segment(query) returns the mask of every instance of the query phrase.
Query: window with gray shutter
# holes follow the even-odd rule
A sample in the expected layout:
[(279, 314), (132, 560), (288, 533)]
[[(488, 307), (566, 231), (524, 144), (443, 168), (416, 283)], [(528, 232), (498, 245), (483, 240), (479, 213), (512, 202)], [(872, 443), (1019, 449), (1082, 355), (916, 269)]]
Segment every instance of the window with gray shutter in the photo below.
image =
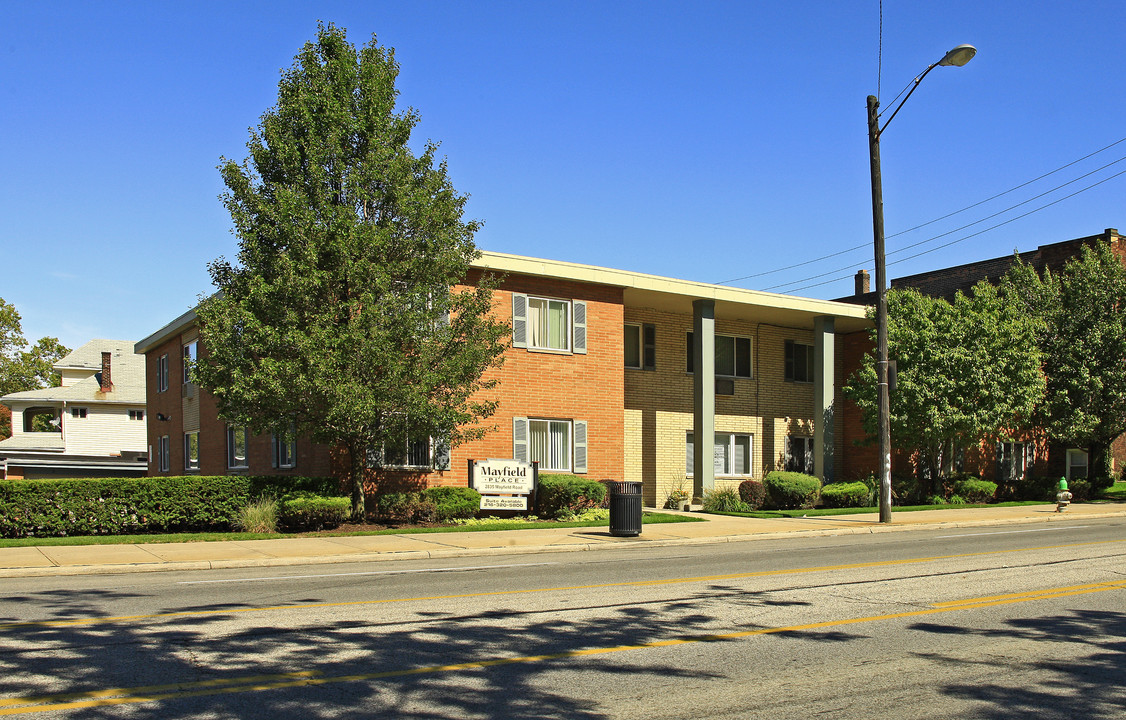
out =
[(587, 421), (573, 420), (574, 432), (574, 467), (573, 469), (576, 474), (585, 474), (587, 471)]
[(573, 352), (577, 354), (586, 354), (587, 350), (587, 304), (583, 301), (574, 300), (572, 304), (573, 322)]
[(527, 296), (522, 294), (514, 294), (512, 296), (513, 313), (512, 324), (512, 347), (527, 348)]
[(513, 417), (513, 458), (518, 461), (523, 462), (528, 462), (528, 419), (525, 417)]

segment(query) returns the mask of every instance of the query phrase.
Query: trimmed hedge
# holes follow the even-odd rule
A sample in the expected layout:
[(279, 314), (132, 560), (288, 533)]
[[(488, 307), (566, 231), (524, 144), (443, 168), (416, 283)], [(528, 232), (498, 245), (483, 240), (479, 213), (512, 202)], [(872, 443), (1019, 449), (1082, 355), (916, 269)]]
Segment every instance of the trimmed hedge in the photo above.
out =
[(350, 497), (329, 497), (304, 491), (283, 495), (277, 502), (279, 523), (286, 529), (293, 531), (331, 529), (339, 526), (350, 518), (352, 509)]
[(435, 507), (435, 518), (437, 522), (446, 523), (456, 519), (462, 519), (474, 517), (480, 509), (481, 496), (479, 492), (471, 488), (465, 487), (442, 486), (424, 489), (420, 494), (423, 499), (433, 502)]
[(0, 536), (9, 538), (198, 531), (226, 531), (231, 529), (243, 508), (256, 498), (267, 496), (280, 496), (293, 491), (304, 491), (325, 494), (339, 494), (339, 483), (333, 478), (296, 478), (269, 476), (194, 476), (100, 478), (0, 481)]
[(968, 503), (973, 504), (987, 503), (993, 500), (997, 490), (997, 484), (993, 482), (972, 478), (955, 481), (952, 490), (953, 494), (962, 498)]
[(591, 508), (600, 508), (607, 495), (607, 486), (600, 482), (569, 474), (539, 474), (536, 496), (536, 512), (542, 517), (553, 518), (575, 514)]
[(764, 484), (770, 504), (780, 509), (812, 508), (817, 500), (818, 493), (821, 488), (821, 481), (816, 477), (795, 472), (781, 471), (774, 471), (767, 474), (764, 480)]
[(750, 479), (741, 482), (738, 487), (740, 500), (753, 510), (757, 510), (762, 507), (766, 500), (766, 489), (763, 483), (758, 480)]
[(824, 486), (821, 490), (820, 496), (823, 505), (828, 508), (863, 507), (868, 506), (871, 492), (867, 485), (861, 482), (852, 482), (848, 483), (835, 483)]

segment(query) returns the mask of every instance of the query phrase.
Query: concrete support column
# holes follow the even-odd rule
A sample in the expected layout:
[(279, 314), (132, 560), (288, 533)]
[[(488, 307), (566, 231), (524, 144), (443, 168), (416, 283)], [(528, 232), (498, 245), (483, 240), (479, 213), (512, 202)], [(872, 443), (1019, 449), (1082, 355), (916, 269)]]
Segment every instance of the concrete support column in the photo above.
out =
[(693, 432), (694, 436), (693, 497), (701, 497), (705, 492), (713, 490), (715, 486), (714, 459), (715, 371), (715, 300), (698, 299), (693, 302), (693, 393), (694, 401)]
[(814, 319), (814, 473), (826, 484), (833, 482), (834, 476), (834, 402), (835, 348), (834, 317), (823, 316)]

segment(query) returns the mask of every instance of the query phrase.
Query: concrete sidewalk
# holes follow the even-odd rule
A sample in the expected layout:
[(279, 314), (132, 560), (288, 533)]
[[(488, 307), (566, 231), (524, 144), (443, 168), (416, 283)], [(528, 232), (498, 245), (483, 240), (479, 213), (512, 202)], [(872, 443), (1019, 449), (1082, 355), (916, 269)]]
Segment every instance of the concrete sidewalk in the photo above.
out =
[(284, 538), (264, 540), (180, 543), (0, 548), (0, 577), (25, 577), (275, 566), (551, 552), (599, 550), (740, 541), (797, 536), (834, 535), (1022, 523), (1074, 522), (1086, 519), (1126, 516), (1125, 503), (1073, 504), (1065, 513), (1056, 513), (1054, 504), (1028, 506), (943, 510), (893, 513), (893, 524), (880, 525), (877, 513), (804, 518), (758, 519), (692, 513), (708, 520), (703, 522), (645, 525), (641, 536), (628, 538), (610, 536), (607, 528), (576, 528), (357, 536)]

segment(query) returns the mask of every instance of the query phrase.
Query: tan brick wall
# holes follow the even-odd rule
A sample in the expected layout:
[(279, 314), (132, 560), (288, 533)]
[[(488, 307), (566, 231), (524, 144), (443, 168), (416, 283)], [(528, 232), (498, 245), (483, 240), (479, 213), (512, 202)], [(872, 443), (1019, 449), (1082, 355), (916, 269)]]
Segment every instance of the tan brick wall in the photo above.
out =
[[(693, 376), (686, 371), (687, 334), (692, 328), (692, 315), (629, 307), (624, 312), (624, 323), (654, 324), (656, 335), (656, 371), (625, 369), (625, 453), (626, 479), (643, 482), (644, 503), (662, 505), (670, 491), (682, 483), (691, 492), (691, 482), (686, 479), (686, 433), (693, 429)], [(726, 319), (717, 316), (715, 326), (717, 334), (752, 338), (752, 378), (734, 378), (735, 392), (733, 396), (716, 395), (715, 432), (753, 434), (751, 475), (732, 478), (717, 478), (716, 486), (733, 485), (748, 477), (761, 479), (765, 473), (777, 468), (783, 462), (787, 434), (813, 435), (813, 383), (784, 382), (784, 341), (789, 339), (813, 345), (813, 331)], [(836, 422), (837, 462), (839, 468), (842, 431), (839, 415)]]

